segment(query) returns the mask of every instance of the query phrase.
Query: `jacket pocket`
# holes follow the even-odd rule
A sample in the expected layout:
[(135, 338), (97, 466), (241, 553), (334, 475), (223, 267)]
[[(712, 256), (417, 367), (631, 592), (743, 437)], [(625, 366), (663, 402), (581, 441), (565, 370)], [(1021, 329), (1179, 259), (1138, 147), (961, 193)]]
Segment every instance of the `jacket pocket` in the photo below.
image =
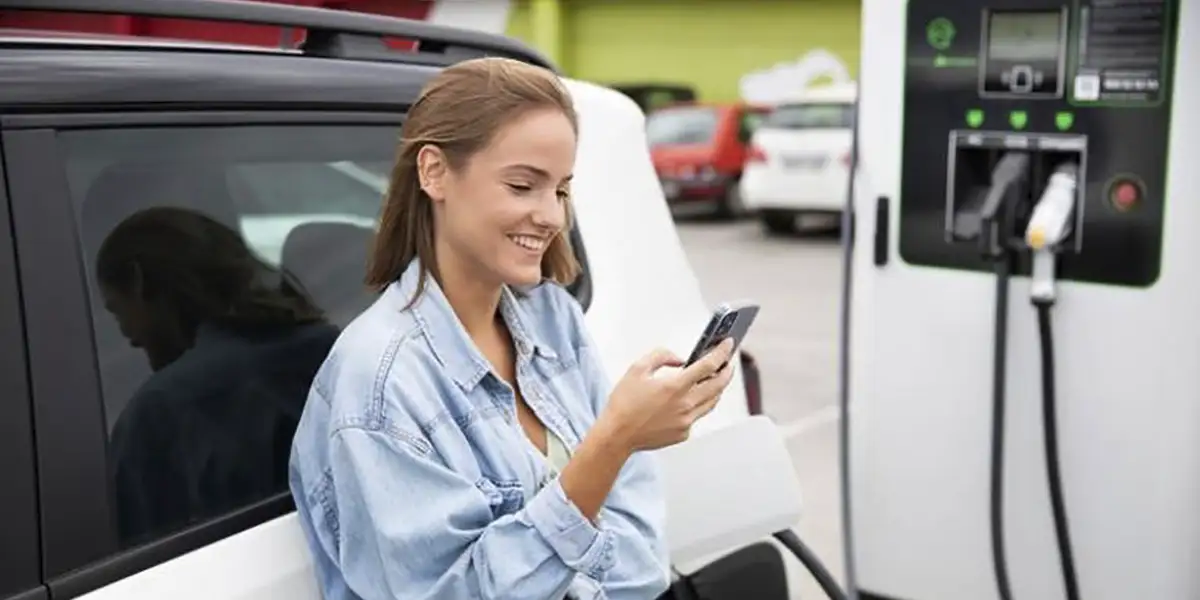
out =
[(520, 481), (496, 480), (484, 477), (476, 481), (476, 486), (485, 496), (495, 518), (514, 513), (524, 506), (524, 491)]

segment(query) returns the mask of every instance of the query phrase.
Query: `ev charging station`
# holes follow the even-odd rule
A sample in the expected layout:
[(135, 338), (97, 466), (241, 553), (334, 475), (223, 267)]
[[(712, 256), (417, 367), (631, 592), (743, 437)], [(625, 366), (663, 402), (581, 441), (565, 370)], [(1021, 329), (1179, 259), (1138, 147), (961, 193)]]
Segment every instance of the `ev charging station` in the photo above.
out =
[(1200, 599), (1200, 117), (1200, 71), (1184, 66), (1200, 60), (1200, 2), (1190, 0), (863, 0), (853, 248), (846, 302), (847, 540), (849, 596), (871, 600)]

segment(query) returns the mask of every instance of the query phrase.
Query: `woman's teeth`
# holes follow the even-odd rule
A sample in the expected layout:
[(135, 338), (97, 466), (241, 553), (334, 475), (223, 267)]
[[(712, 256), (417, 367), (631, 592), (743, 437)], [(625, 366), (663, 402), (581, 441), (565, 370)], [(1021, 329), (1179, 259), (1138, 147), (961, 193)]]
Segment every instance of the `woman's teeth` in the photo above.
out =
[(514, 235), (510, 235), (508, 238), (518, 245), (526, 249), (534, 251), (541, 251), (546, 245), (546, 240), (534, 236)]

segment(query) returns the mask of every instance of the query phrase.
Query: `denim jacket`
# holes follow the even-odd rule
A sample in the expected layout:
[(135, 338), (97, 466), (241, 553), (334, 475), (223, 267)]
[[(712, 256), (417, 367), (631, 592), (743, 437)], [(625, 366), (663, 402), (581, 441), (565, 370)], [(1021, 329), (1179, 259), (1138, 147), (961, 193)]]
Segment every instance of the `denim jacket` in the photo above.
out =
[[(341, 334), (315, 379), (293, 443), (289, 472), (291, 489), (326, 600), (580, 599), (651, 600), (667, 589), (670, 578), (664, 533), (665, 507), (653, 455), (641, 451), (628, 460), (594, 524), (570, 502), (544, 459), (527, 440), (516, 418), (515, 396), (473, 344), (432, 277), (414, 307), (403, 310), (416, 288), (419, 261), (414, 260), (405, 273)], [(504, 289), (500, 309), (515, 344), (519, 390), (534, 413), (571, 448), (577, 447), (606, 401), (610, 388), (577, 303), (560, 285), (546, 283), (526, 292)]]

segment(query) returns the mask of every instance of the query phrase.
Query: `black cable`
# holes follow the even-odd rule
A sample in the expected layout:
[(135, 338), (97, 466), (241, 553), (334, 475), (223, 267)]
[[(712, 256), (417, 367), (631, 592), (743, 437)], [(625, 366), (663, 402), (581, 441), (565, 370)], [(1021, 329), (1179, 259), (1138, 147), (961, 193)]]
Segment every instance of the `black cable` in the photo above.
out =
[(1049, 301), (1033, 301), (1037, 312), (1041, 351), (1041, 359), (1045, 456), (1051, 503), (1065, 592), (1067, 600), (1079, 600), (1079, 590), (1063, 495), (1058, 447), (1054, 351), (1050, 309), (1053, 303)]
[(993, 369), (993, 400), (990, 487), (990, 519), (993, 566), (1000, 600), (1012, 600), (1004, 540), (1004, 482), (1006, 371), (1009, 286), (1012, 256), (1006, 251), (995, 259), (996, 291)]
[(792, 530), (784, 530), (774, 534), (775, 538), (803, 563), (822, 589), (831, 600), (845, 600), (846, 596), (830, 573), (811, 550), (801, 540)]

